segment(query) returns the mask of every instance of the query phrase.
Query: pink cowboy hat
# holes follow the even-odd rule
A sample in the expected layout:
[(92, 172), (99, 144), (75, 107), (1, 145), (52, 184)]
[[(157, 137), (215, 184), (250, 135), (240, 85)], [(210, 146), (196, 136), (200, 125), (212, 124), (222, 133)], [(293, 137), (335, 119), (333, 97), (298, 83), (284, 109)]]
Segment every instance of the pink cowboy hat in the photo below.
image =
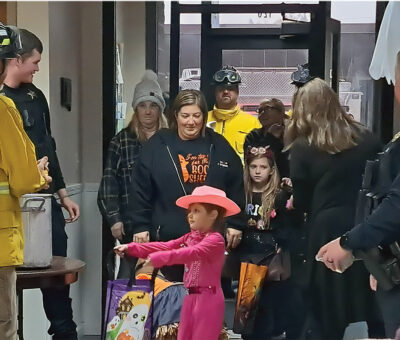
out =
[(196, 203), (207, 203), (217, 205), (227, 210), (225, 216), (231, 216), (239, 213), (240, 209), (238, 205), (230, 199), (226, 197), (226, 193), (222, 190), (209, 186), (204, 185), (195, 188), (192, 194), (181, 197), (176, 201), (176, 205), (183, 208), (187, 209), (191, 204)]

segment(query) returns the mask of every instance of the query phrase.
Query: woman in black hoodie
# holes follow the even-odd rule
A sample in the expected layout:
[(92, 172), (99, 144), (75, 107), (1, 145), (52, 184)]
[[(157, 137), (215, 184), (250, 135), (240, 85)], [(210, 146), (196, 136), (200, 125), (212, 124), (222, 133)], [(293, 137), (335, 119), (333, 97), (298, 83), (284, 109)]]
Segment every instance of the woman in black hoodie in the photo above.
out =
[[(236, 202), (243, 211), (244, 203), (243, 172), (241, 161), (224, 137), (206, 128), (207, 114), (207, 105), (203, 94), (196, 90), (183, 90), (178, 95), (173, 104), (172, 110), (175, 120), (170, 130), (163, 129), (156, 133), (143, 148), (134, 169), (132, 192), (131, 215), (135, 233), (150, 233), (150, 240), (166, 241), (180, 237), (189, 231), (185, 213), (175, 205), (175, 201), (181, 196), (191, 194), (194, 188), (201, 185), (208, 185), (224, 190), (229, 198)], [(227, 219), (226, 237), (227, 241), (227, 248), (236, 248), (241, 241), (242, 229), (245, 223), (243, 212)], [(176, 268), (162, 268), (163, 273), (171, 280), (182, 280), (182, 271)]]

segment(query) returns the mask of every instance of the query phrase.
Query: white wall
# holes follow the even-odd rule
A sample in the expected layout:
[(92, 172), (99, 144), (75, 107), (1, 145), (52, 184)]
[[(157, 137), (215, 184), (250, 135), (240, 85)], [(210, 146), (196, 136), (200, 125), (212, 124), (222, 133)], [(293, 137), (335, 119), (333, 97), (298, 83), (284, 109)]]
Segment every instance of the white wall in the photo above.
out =
[[(52, 118), (52, 133), (56, 136), (57, 146), (57, 151), (60, 158), (60, 164), (62, 168), (66, 183), (80, 183), (81, 179), (80, 172), (80, 162), (81, 158), (79, 125), (80, 121), (80, 46), (81, 42), (80, 29), (80, 3), (54, 2), (49, 2), (49, 26), (50, 66), (49, 70), (50, 74), (50, 93), (49, 100)], [(72, 91), (71, 112), (60, 106), (60, 77), (65, 77), (71, 79), (72, 83)]]
[(116, 2), (116, 42), (123, 45), (121, 58), (122, 66), (122, 71), (124, 82), (124, 94), (123, 99), (127, 104), (127, 113), (125, 121), (126, 126), (131, 118), (132, 110), (131, 105), (132, 103), (134, 87), (141, 79), (145, 70), (145, 2)]
[(27, 29), (35, 33), (39, 37), (43, 44), (43, 48), (42, 59), (39, 65), (41, 71), (34, 76), (34, 83), (40, 88), (47, 98), (49, 98), (49, 25), (48, 16), (49, 6), (47, 2), (16, 2), (17, 7), (16, 11), (17, 25), (21, 28)]
[(82, 140), (82, 178), (83, 182), (88, 183), (99, 182), (102, 175), (102, 74), (102, 14), (101, 3), (87, 3), (81, 3), (82, 15), (81, 36), (82, 43), (81, 47), (80, 60), (82, 61), (81, 68), (81, 112), (80, 119)]
[(83, 216), (81, 223), (85, 226), (81, 235), (84, 241), (83, 254), (87, 267), (85, 274), (81, 279), (84, 286), (84, 296), (82, 296), (82, 309), (85, 334), (92, 335), (98, 335), (101, 331), (101, 304), (102, 256), (101, 252), (102, 240), (102, 220), (97, 207), (97, 192), (102, 173), (102, 49), (102, 4), (97, 2), (81, 3), (81, 14), (82, 18), (81, 29), (81, 51), (80, 55), (81, 65), (81, 112), (80, 116), (81, 146), (81, 174), (83, 184), (82, 209), (86, 212)]

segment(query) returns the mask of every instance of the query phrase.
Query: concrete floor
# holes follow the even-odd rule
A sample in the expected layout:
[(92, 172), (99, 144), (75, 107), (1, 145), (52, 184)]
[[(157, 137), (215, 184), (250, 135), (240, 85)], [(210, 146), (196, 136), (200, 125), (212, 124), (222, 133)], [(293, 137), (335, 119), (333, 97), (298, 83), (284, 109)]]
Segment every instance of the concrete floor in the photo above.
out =
[[(348, 326), (344, 335), (343, 340), (347, 340), (364, 339), (368, 338), (367, 326), (365, 322), (361, 322), (353, 324)], [(226, 306), (225, 311), (225, 319), (227, 323), (228, 329), (232, 329), (233, 318), (234, 314), (235, 306), (235, 299), (227, 299), (225, 305)], [(85, 336), (79, 340), (100, 340), (100, 336)], [(240, 335), (231, 333), (230, 339), (241, 339)]]

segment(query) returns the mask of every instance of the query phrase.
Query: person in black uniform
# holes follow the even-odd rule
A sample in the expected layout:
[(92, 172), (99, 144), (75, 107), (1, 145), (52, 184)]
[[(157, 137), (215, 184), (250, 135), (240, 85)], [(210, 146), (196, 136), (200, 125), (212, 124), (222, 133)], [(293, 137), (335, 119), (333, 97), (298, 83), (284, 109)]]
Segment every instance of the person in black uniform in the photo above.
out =
[[(52, 236), (53, 256), (67, 256), (67, 237), (64, 224), (76, 221), (80, 214), (78, 205), (69, 198), (56, 152), (56, 144), (51, 134), (49, 109), (47, 101), (44, 95), (32, 82), (34, 73), (38, 71), (43, 49), (41, 41), (32, 33), (24, 29), (19, 29), (22, 46), (17, 57), (9, 61), (9, 67), (2, 93), (13, 100), (22, 117), (24, 128), (36, 148), (37, 160), (47, 155), (49, 159), (49, 173), (53, 179), (49, 189), (44, 192), (53, 194), (58, 193), (61, 205), (57, 203), (56, 199), (52, 197)], [(77, 340), (76, 325), (73, 320), (71, 302), (69, 295), (70, 286), (42, 289), (44, 310), (51, 324), (48, 333), (52, 335), (54, 340)], [(61, 206), (67, 210), (69, 217), (65, 221)]]
[[(384, 152), (392, 152), (389, 175), (393, 181), (388, 192), (382, 202), (373, 212), (368, 218), (340, 237), (323, 246), (318, 252), (317, 257), (322, 260), (327, 267), (334, 271), (346, 271), (353, 263), (353, 252), (368, 250), (380, 246), (387, 246), (394, 242), (400, 242), (400, 132), (394, 136), (392, 141), (385, 147)], [(396, 329), (400, 327), (400, 285), (395, 286), (389, 290), (379, 289), (379, 279), (377, 285), (377, 296), (380, 304), (385, 325), (386, 336), (393, 338), (396, 332)], [(397, 59), (395, 93), (396, 100), (400, 102), (400, 51)]]

